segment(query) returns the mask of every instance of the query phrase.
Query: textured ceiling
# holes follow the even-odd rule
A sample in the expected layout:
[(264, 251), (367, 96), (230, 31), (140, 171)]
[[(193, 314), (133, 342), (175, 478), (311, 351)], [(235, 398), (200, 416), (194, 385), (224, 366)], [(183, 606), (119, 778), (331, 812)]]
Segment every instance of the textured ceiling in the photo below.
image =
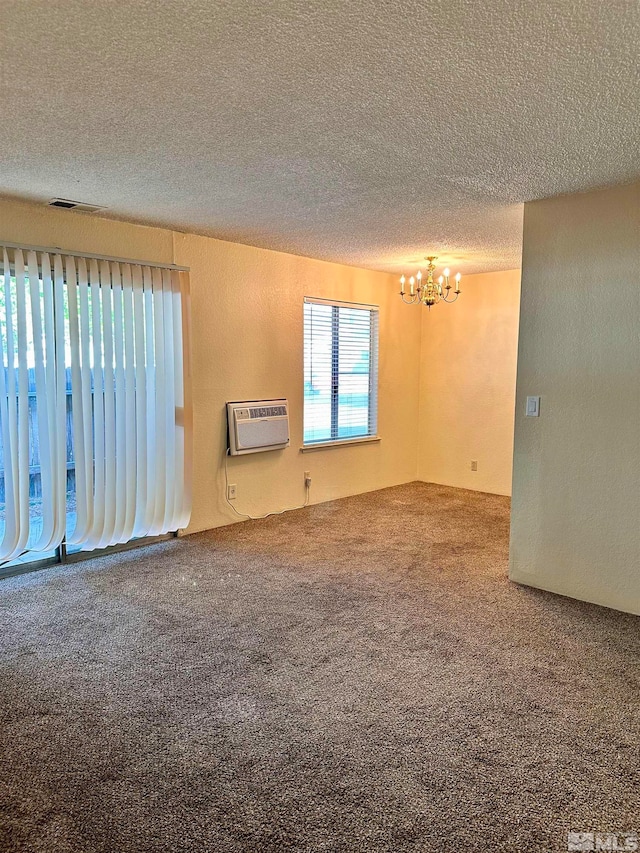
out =
[(640, 174), (638, 45), (640, 41), (640, 6), (636, 0), (330, 0), (319, 2), (226, 0), (3, 0), (1, 65), (2, 121), (0, 193), (39, 200), (59, 196), (106, 206), (111, 217), (155, 224), (377, 269), (407, 269), (431, 252), (466, 272), (511, 268), (520, 264), (522, 201), (632, 180)]

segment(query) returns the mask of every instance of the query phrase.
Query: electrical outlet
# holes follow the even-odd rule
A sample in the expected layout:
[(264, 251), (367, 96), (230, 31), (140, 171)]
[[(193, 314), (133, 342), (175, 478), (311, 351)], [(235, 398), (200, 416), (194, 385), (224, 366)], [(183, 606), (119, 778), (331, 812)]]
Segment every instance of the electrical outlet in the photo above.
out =
[(305, 486), (310, 487), (311, 485), (311, 473), (310, 471), (306, 471), (305, 470), (304, 475)]
[(227, 500), (235, 500), (237, 496), (237, 484), (229, 484), (227, 487)]
[(478, 469), (478, 464), (476, 460), (472, 460), (471, 463), (471, 471), (472, 471), (476, 472)]

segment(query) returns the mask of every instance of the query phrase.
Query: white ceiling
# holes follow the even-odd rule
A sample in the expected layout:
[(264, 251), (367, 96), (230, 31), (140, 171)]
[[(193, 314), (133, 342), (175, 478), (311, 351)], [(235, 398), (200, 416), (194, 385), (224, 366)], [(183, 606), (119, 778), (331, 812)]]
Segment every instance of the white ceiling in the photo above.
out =
[(107, 216), (154, 224), (376, 269), (407, 270), (431, 252), (465, 272), (512, 268), (520, 265), (522, 201), (632, 180), (640, 174), (638, 45), (640, 41), (640, 4), (635, 0), (312, 0), (130, 0), (7, 0), (2, 4), (0, 193), (40, 200), (59, 196), (107, 206)]

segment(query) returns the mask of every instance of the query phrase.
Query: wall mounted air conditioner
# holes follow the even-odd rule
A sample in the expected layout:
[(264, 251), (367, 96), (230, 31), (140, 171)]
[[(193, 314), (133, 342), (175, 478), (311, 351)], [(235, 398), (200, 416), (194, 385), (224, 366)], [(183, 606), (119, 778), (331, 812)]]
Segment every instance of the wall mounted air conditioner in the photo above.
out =
[(288, 403), (286, 399), (234, 402), (227, 403), (228, 430), (228, 443), (230, 456), (239, 455), (285, 448), (289, 445), (289, 428)]

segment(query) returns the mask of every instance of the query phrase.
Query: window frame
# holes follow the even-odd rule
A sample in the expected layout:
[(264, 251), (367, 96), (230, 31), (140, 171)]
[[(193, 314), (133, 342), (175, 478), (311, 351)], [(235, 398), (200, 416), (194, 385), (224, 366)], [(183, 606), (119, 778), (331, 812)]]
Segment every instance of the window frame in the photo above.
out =
[[(304, 391), (305, 384), (304, 355), (306, 344), (303, 313), (303, 433), (302, 452), (312, 451), (330, 447), (379, 442), (378, 425), (378, 375), (379, 353), (379, 305), (305, 296), (303, 300), (303, 308), (308, 304), (326, 305), (332, 308), (332, 350), (331, 403), (331, 438), (305, 442), (304, 435), (305, 406), (307, 397)], [(351, 436), (340, 436), (338, 423), (339, 405), (339, 350), (338, 321), (340, 308), (355, 309), (369, 311), (369, 355), (367, 432), (359, 435)]]

